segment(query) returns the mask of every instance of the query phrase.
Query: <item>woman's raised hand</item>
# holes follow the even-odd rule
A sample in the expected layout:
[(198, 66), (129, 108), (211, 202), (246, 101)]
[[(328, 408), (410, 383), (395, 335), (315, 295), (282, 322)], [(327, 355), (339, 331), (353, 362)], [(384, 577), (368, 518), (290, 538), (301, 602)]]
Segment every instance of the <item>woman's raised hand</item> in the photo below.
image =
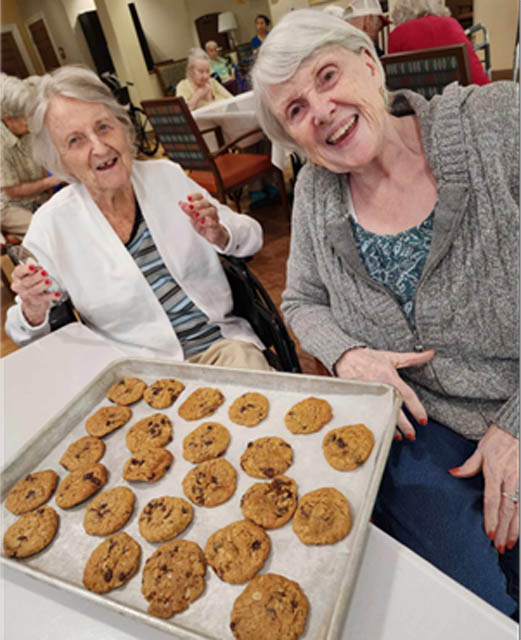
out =
[(215, 245), (222, 250), (226, 247), (229, 241), (229, 234), (226, 228), (220, 223), (216, 207), (210, 203), (199, 193), (194, 193), (187, 196), (188, 202), (179, 201), (179, 206), (188, 216), (194, 229), (209, 242)]
[(52, 301), (60, 297), (60, 292), (48, 292), (51, 281), (49, 276), (46, 271), (37, 265), (27, 264), (21, 264), (16, 266), (12, 273), (12, 278), (11, 289), (18, 294), (22, 301), (22, 311), (29, 324), (36, 326), (40, 324), (45, 320), (47, 313)]
[(504, 552), (506, 548), (511, 549), (517, 541), (519, 536), (519, 503), (504, 494), (519, 495), (519, 440), (507, 432), (495, 425), (491, 425), (479, 442), (476, 450), (472, 456), (466, 460), (462, 466), (449, 470), (453, 476), (459, 478), (471, 477), (482, 471), (484, 478), (484, 529), (500, 553)]
[[(427, 414), (424, 408), (413, 389), (402, 380), (397, 371), (401, 368), (423, 365), (433, 357), (435, 351), (431, 349), (420, 353), (412, 352), (403, 353), (371, 349), (366, 347), (358, 347), (345, 352), (335, 364), (335, 372), (340, 378), (357, 379), (387, 383), (395, 387), (401, 394), (405, 405), (415, 419), (421, 424), (427, 424)], [(401, 432), (410, 440), (415, 440), (415, 429), (402, 410), (399, 415), (398, 426)], [(396, 438), (400, 440), (403, 436), (397, 431)]]

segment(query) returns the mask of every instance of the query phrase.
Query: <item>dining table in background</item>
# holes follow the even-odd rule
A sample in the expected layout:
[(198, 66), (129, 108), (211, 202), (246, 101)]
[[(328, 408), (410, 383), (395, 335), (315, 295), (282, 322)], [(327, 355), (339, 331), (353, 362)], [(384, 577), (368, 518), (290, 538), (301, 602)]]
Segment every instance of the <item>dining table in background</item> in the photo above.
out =
[[(516, 640), (519, 628), (516, 623), (452, 580), (370, 523), (365, 548), (343, 628), (337, 640), (441, 640)], [(95, 377), (107, 366), (126, 355), (81, 324), (73, 323), (0, 359), (0, 387), (2, 394), (3, 418), (1, 424), (3, 466), (16, 457), (36, 434)], [(83, 597), (44, 581), (37, 580), (11, 566), (2, 565), (0, 584), (4, 638), (8, 640), (140, 640), (176, 640), (176, 636), (148, 626), (139, 621), (104, 607), (87, 591)]]

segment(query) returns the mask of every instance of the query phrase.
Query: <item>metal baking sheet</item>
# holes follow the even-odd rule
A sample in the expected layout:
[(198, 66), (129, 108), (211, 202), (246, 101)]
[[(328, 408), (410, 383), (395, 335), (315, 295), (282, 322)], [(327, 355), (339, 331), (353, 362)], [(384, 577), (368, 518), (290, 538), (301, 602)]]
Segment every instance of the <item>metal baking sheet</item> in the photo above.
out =
[[(173, 377), (183, 382), (186, 388), (174, 405), (162, 411), (172, 419), (174, 440), (166, 447), (174, 454), (174, 463), (164, 477), (156, 483), (128, 483), (122, 479), (123, 464), (131, 456), (125, 444), (125, 433), (136, 421), (157, 412), (142, 400), (132, 406), (133, 415), (128, 424), (105, 437), (106, 451), (101, 461), (109, 469), (109, 479), (105, 489), (129, 485), (137, 496), (133, 515), (123, 530), (136, 539), (142, 547), (141, 569), (126, 585), (105, 595), (92, 594), (82, 586), (83, 568), (91, 552), (104, 538), (86, 535), (82, 525), (86, 502), (69, 510), (57, 508), (53, 498), (48, 502), (60, 515), (59, 531), (51, 545), (35, 556), (21, 561), (3, 557), (1, 561), (18, 570), (89, 599), (162, 630), (181, 640), (188, 639), (223, 640), (234, 637), (228, 626), (233, 602), (246, 586), (225, 584), (208, 566), (205, 593), (185, 611), (165, 621), (146, 614), (148, 604), (141, 593), (141, 570), (145, 561), (159, 545), (145, 541), (138, 531), (138, 517), (145, 504), (154, 497), (165, 495), (184, 496), (181, 484), (185, 475), (194, 466), (182, 457), (182, 442), (185, 436), (205, 420), (187, 421), (180, 418), (177, 411), (184, 398), (199, 386), (215, 386), (223, 392), (226, 401), (209, 419), (223, 423), (231, 432), (231, 442), (225, 456), (238, 471), (237, 490), (230, 500), (214, 508), (194, 507), (194, 521), (179, 537), (198, 542), (203, 550), (210, 533), (242, 517), (239, 500), (248, 487), (259, 480), (250, 477), (240, 469), (240, 457), (249, 442), (261, 436), (278, 435), (291, 444), (295, 461), (285, 474), (296, 480), (300, 496), (318, 487), (334, 486), (346, 496), (350, 504), (353, 523), (349, 536), (334, 545), (308, 546), (301, 543), (289, 523), (278, 529), (268, 531), (272, 545), (271, 553), (261, 571), (278, 573), (298, 582), (310, 600), (310, 612), (303, 640), (335, 640), (339, 636), (365, 544), (368, 522), (393, 435), (401, 400), (399, 394), (389, 385), (342, 380), (327, 377), (250, 371), (134, 358), (117, 360), (108, 366), (28, 443), (23, 452), (7, 463), (1, 474), (3, 531), (16, 519), (3, 505), (9, 489), (22, 477), (33, 471), (53, 468), (62, 480), (67, 473), (59, 464), (59, 459), (69, 444), (86, 434), (84, 420), (97, 409), (108, 404), (105, 394), (113, 383), (126, 376), (137, 376), (149, 384), (162, 377)], [(322, 453), (322, 439), (330, 429), (359, 422), (365, 423), (375, 435), (375, 445), (369, 459), (355, 471), (341, 472), (329, 466)], [(315, 434), (294, 435), (284, 426), (283, 416), (292, 405), (311, 395), (329, 400), (333, 410), (333, 419)], [(259, 391), (268, 397), (270, 405), (268, 417), (256, 427), (250, 428), (232, 423), (228, 417), (228, 409), (234, 399), (246, 391)]]

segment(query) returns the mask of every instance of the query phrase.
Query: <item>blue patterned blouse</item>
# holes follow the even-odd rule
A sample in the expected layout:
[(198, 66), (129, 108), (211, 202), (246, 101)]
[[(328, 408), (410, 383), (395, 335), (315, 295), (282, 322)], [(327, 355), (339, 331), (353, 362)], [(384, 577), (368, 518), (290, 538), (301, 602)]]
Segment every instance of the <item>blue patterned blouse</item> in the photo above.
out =
[(370, 276), (396, 296), (412, 328), (415, 328), (414, 309), (414, 294), (424, 266), (431, 245), (434, 215), (434, 211), (423, 222), (414, 227), (393, 235), (379, 235), (366, 230), (354, 219), (353, 215), (349, 216), (358, 253)]

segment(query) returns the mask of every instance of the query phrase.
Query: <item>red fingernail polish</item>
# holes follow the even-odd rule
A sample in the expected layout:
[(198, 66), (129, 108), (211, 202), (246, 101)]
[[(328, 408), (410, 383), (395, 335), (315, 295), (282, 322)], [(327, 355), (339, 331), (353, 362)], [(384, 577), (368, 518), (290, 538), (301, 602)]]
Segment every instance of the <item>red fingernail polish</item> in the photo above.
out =
[(449, 473), (451, 473), (459, 471), (460, 467), (456, 467), (449, 469)]
[(45, 277), (46, 275), (47, 277), (47, 272), (44, 270), (43, 270), (39, 273), (41, 273), (41, 275)]
[(190, 203), (189, 208), (193, 210), (194, 208), (195, 207), (191, 204)]
[(198, 218), (200, 215), (197, 211), (194, 215), (195, 218)]
[(492, 540), (493, 540), (495, 536), (495, 531), (491, 531), (487, 533), (487, 534), (491, 541)]
[(407, 439), (411, 441), (414, 441), (415, 440), (415, 436), (416, 435), (408, 433), (410, 434), (406, 434)]
[(505, 549), (504, 545), (500, 545), (498, 548), (498, 552), (501, 554), (503, 554), (505, 550)]
[(396, 435), (395, 433), (394, 440), (396, 441), (400, 441), (402, 440), (402, 436), (401, 435), (397, 433)]
[(508, 550), (509, 549), (510, 550), (515, 546), (516, 542), (515, 540), (512, 540), (508, 542), (506, 546)]
[(33, 265), (29, 265), (29, 269), (30, 271), (34, 271), (36, 267)]
[(61, 292), (55, 292), (55, 294), (54, 294), (56, 298), (62, 297), (61, 296)]
[(192, 201), (192, 197), (191, 196), (187, 196), (187, 199), (190, 203)]
[(201, 219), (200, 224), (203, 224), (204, 226), (205, 222), (205, 219), (203, 219), (205, 218)]
[(421, 418), (419, 421), (420, 424), (424, 426), (427, 424), (427, 419), (425, 418)]

